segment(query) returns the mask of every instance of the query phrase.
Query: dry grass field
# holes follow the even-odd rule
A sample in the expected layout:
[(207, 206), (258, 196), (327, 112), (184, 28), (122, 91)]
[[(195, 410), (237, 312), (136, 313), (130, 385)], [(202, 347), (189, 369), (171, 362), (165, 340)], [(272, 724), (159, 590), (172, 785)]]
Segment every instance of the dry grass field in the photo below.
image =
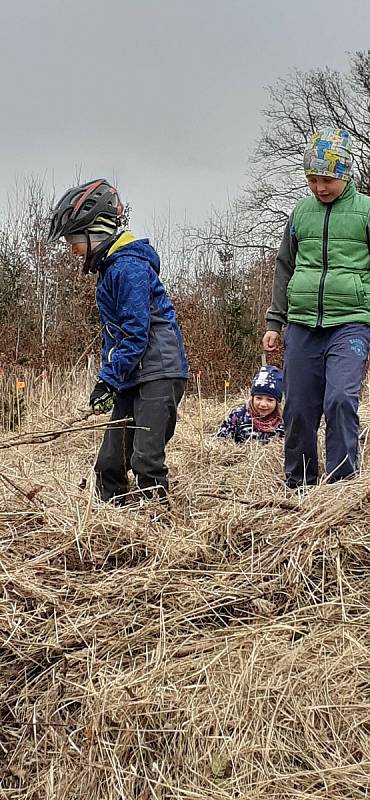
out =
[[(182, 406), (177, 433), (168, 451), (173, 485), (171, 510), (158, 518), (148, 509), (116, 509), (95, 503), (92, 468), (102, 432), (100, 428), (67, 433), (49, 443), (2, 448), (0, 471), (0, 697), (0, 800), (181, 800), (361, 800), (370, 796), (370, 481), (367, 405), (363, 410), (363, 452), (361, 476), (351, 483), (317, 487), (305, 496), (287, 495), (283, 485), (281, 442), (242, 447), (213, 440), (208, 435), (223, 417), (223, 405), (212, 402), (190, 397)], [(59, 429), (86, 404), (86, 381), (73, 379), (58, 389), (36, 385), (27, 394), (27, 410), (22, 431)], [(0, 448), (17, 435), (15, 431), (1, 435)]]

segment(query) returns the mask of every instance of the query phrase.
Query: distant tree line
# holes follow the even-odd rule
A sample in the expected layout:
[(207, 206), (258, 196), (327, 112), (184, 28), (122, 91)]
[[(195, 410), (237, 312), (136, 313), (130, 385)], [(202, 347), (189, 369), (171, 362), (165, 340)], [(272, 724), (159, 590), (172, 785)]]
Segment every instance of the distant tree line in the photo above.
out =
[[(370, 51), (351, 54), (347, 72), (343, 74), (330, 70), (293, 71), (270, 87), (268, 103), (264, 111), (265, 124), (251, 160), (248, 183), (226, 210), (213, 215), (203, 227), (169, 231), (164, 228), (153, 232), (162, 260), (164, 277), (174, 299), (185, 336), (193, 376), (201, 374), (204, 392), (223, 391), (225, 381), (230, 384), (230, 390), (238, 388), (248, 380), (260, 361), (264, 314), (269, 301), (275, 254), (287, 218), (298, 197), (307, 191), (302, 166), (303, 150), (311, 134), (319, 127), (328, 124), (346, 128), (353, 135), (355, 164), (354, 177), (360, 190), (370, 195)], [(51, 200), (41, 179), (30, 179), (17, 191), (0, 221), (0, 366), (27, 365), (41, 370), (52, 364), (69, 367), (85, 352), (99, 352), (100, 325), (95, 305), (94, 278), (81, 279), (79, 266), (62, 242), (48, 248), (45, 240)]]

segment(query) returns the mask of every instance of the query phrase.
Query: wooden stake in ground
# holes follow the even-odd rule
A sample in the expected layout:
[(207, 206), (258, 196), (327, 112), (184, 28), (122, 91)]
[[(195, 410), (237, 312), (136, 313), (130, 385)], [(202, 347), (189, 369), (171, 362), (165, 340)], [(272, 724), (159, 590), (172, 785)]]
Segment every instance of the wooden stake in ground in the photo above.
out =
[(197, 391), (198, 391), (199, 409), (200, 430), (201, 440), (200, 446), (201, 452), (201, 459), (203, 456), (203, 444), (204, 432), (203, 419), (202, 406), (201, 383), (201, 371), (198, 371), (196, 375)]
[(229, 388), (230, 384), (231, 383), (227, 380), (225, 380), (224, 383), (224, 410), (225, 420), (227, 416), (227, 392)]

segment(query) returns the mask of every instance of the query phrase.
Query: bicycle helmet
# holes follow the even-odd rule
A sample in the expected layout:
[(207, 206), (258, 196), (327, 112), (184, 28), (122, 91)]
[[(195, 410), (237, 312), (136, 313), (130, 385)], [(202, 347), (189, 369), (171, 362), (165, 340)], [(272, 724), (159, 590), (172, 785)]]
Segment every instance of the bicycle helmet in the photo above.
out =
[(123, 207), (116, 189), (105, 179), (98, 179), (70, 189), (65, 193), (54, 208), (47, 240), (49, 244), (56, 241), (61, 237), (78, 233), (104, 233), (111, 234), (119, 226), (123, 212)]

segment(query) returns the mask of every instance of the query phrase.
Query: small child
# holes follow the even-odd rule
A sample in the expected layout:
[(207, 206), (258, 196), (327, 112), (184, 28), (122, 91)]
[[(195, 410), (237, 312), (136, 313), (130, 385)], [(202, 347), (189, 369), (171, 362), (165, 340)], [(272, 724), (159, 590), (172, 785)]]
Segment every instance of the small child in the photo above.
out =
[(253, 380), (251, 390), (251, 396), (249, 402), (234, 409), (223, 423), (217, 432), (216, 437), (233, 439), (237, 443), (243, 443), (251, 441), (258, 441), (264, 444), (269, 442), (273, 437), (284, 437), (284, 426), (279, 405), (282, 399), (282, 371), (275, 366), (263, 366)]

